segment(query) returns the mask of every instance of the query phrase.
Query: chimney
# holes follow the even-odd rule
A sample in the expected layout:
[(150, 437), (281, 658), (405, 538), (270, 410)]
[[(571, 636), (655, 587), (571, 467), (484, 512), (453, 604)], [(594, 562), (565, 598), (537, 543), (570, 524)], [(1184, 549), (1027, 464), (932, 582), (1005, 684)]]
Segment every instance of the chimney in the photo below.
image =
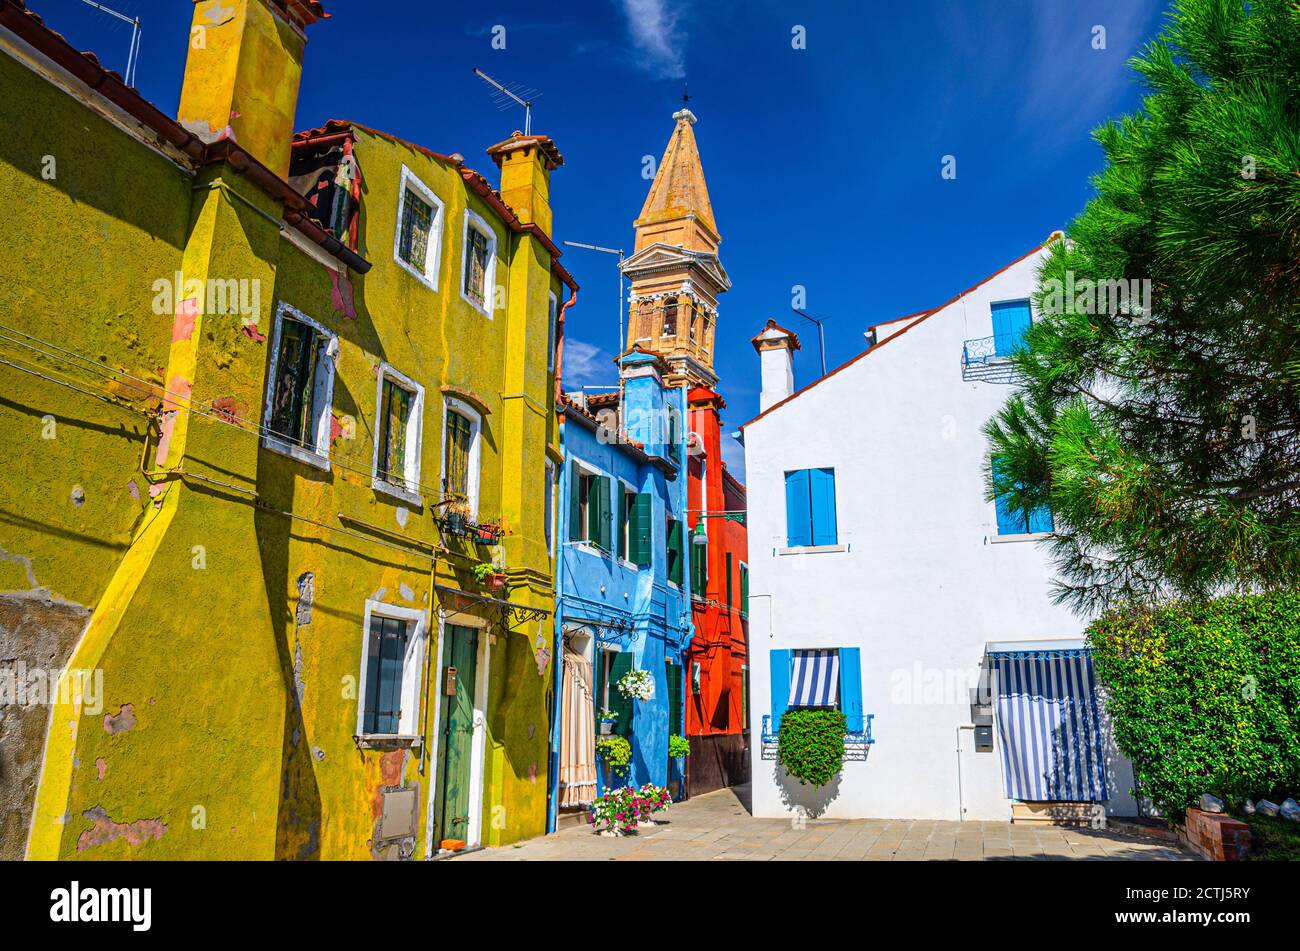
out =
[(797, 335), (777, 325), (775, 320), (769, 318), (763, 330), (751, 340), (760, 357), (761, 384), (760, 401), (760, 412), (766, 411), (770, 407), (792, 395), (794, 389), (793, 370), (793, 352), (801, 348)]
[(328, 15), (317, 0), (195, 0), (188, 52), (178, 114), (180, 124), (205, 141), (232, 140), (281, 178), (287, 178), (307, 27)]
[(563, 158), (550, 137), (543, 135), (526, 135), (517, 130), (506, 140), (488, 148), (487, 153), (501, 171), (500, 193), (503, 201), (515, 211), (522, 222), (535, 224), (549, 236), (552, 232), (552, 214), (549, 202), (549, 176), (551, 171), (563, 164)]

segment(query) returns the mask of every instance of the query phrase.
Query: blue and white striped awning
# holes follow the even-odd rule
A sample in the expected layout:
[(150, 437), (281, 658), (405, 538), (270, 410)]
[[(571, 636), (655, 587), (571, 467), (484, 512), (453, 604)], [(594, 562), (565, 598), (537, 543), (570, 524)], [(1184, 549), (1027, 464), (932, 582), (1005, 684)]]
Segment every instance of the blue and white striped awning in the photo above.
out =
[(989, 652), (989, 660), (996, 677), (998, 731), (1002, 751), (1005, 793), (1009, 799), (1028, 801), (1102, 802), (1108, 799), (1101, 727), (1098, 712), (1096, 685), (1091, 655), (1086, 649), (1040, 650)]
[(839, 699), (839, 651), (835, 649), (792, 650), (789, 707), (835, 707)]

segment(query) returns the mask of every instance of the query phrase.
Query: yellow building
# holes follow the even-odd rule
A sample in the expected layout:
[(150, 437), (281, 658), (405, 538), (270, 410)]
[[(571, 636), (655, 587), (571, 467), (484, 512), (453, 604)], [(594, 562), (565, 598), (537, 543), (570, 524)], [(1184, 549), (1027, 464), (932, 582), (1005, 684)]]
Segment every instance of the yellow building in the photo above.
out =
[(5, 706), (12, 723), (0, 746), (0, 858), (423, 858), (456, 843), (499, 845), (545, 831), (552, 594), (551, 483), (556, 460), (555, 380), (565, 309), (577, 292), (550, 237), (549, 175), (563, 160), (548, 137), (515, 135), (488, 151), (501, 173), (500, 192), (461, 161), (346, 121), (294, 136), (291, 126), (308, 32), (327, 14), (313, 0), (203, 0), (196, 5), (178, 119), (170, 119), (47, 28), (17, 0), (0, 0), (0, 189), (17, 235), (0, 261), (0, 450), (10, 462), (0, 479), (0, 657), (17, 659), (0, 688), (49, 700)]

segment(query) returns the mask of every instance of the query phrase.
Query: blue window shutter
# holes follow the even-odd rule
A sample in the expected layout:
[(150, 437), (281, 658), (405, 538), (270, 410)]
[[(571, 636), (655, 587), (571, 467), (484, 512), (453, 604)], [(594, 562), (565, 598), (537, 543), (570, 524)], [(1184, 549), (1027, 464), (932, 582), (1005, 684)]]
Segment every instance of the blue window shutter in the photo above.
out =
[(812, 524), (809, 485), (809, 470), (798, 470), (786, 474), (787, 543), (789, 547), (807, 546), (812, 544)]
[(996, 356), (1008, 356), (1020, 347), (1025, 333), (1032, 321), (1030, 302), (1026, 300), (996, 303), (991, 306), (994, 335), (994, 350)]
[(860, 648), (840, 648), (839, 653), (839, 689), (841, 710), (846, 718), (848, 732), (862, 732), (864, 721), (861, 695)]
[(835, 504), (835, 478), (833, 469), (824, 468), (809, 470), (812, 523), (812, 545), (837, 545), (837, 530)]
[[(1024, 513), (1013, 508), (1008, 498), (1004, 495), (998, 495), (995, 500), (995, 505), (998, 536), (1026, 534), (1027, 526)], [(1001, 475), (1002, 467), (1000, 462), (995, 459), (992, 463), (992, 471), (995, 479)]]
[(770, 655), (771, 702), (771, 730), (774, 735), (779, 732), (781, 718), (788, 706), (791, 658), (791, 650), (771, 650)]

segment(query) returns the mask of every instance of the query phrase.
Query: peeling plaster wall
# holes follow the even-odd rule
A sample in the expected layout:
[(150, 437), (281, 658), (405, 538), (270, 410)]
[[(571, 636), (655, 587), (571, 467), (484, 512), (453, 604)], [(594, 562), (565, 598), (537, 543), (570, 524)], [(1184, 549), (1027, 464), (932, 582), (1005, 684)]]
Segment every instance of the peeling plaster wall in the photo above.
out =
[[(23, 329), (157, 384), (141, 405), (151, 409), (164, 387), (225, 420), (260, 422), (277, 302), (287, 301), (339, 336), (329, 472), (265, 449), (247, 430), (164, 405), (165, 445), (141, 461), (148, 427), (140, 416), (0, 365), (0, 445), (10, 463), (0, 478), (0, 550), (0, 645), (30, 643), (36, 655), (103, 671), (103, 710), (93, 715), (68, 703), (2, 722), (0, 768), (15, 770), (14, 793), (1, 800), (6, 855), (22, 853), (27, 816), (36, 813), (27, 855), (50, 858), (364, 859), (424, 855), (428, 794), (436, 780), (433, 727), (439, 671), (428, 669), (417, 750), (359, 750), (355, 742), (366, 598), (428, 612), (426, 659), (436, 665), (438, 627), (430, 559), (310, 524), (314, 521), (414, 549), (438, 544), (435, 487), (417, 507), (371, 488), (378, 364), (385, 361), (425, 387), (421, 483), (440, 485), (444, 384), (472, 393), (488, 406), (482, 440), (479, 513), (511, 531), (493, 551), (456, 541), (437, 567), (436, 581), (477, 591), (470, 568), (485, 556), (510, 569), (510, 600), (552, 610), (552, 569), (543, 531), (544, 459), (557, 440), (552, 377), (547, 371), (548, 294), (564, 295), (536, 238), (512, 236), (449, 164), (387, 139), (359, 133), (357, 152), (364, 180), (359, 252), (376, 265), (368, 275), (338, 274), (279, 233), (275, 203), (220, 164), (188, 175), (0, 54), (0, 80), (11, 94), (0, 101), (0, 189), (27, 237), (0, 259), (0, 313)], [(551, 662), (535, 645), (549, 643), (550, 619), (508, 633), (498, 626), (491, 654), (480, 809), (484, 844), (502, 844), (544, 832)], [(401, 164), (409, 165), (445, 202), (438, 292), (419, 283), (391, 260)], [(260, 280), (260, 310), (251, 326), (235, 315), (153, 313), (154, 281), (180, 270), (188, 278)], [(496, 224), (503, 303), (488, 320), (458, 294), (465, 207)], [(385, 793), (413, 789), (419, 804), (415, 836), (391, 843), (378, 837)], [(58, 178), (41, 179), (41, 156), (58, 156)], [(58, 438), (40, 440), (45, 415), (54, 414)], [(312, 575), (310, 611), (305, 611), (298, 579)]]

